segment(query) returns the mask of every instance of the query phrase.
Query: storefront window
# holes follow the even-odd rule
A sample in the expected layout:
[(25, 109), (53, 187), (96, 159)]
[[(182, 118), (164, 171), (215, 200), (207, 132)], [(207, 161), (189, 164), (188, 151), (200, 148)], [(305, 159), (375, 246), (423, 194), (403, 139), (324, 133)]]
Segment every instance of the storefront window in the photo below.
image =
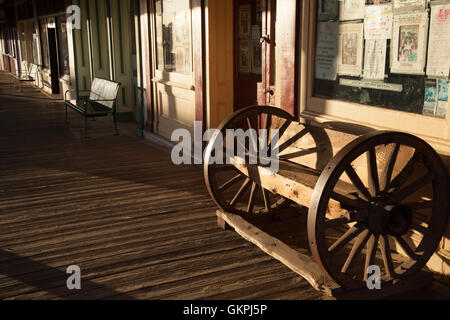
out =
[(436, 5), (426, 0), (413, 0), (409, 1), (395, 0), (390, 1), (354, 0), (319, 0), (318, 13), (315, 70), (315, 96), (319, 98), (341, 100), (371, 106), (393, 109), (413, 113), (445, 118), (447, 113), (450, 60), (450, 4), (444, 4), (434, 1)]
[(192, 74), (191, 22), (191, 9), (189, 0), (155, 0), (156, 16), (157, 50), (157, 56), (158, 70), (162, 71), (171, 72), (187, 75)]
[(40, 23), (40, 32), (41, 32), (40, 36), (42, 55), (42, 63), (44, 68), (49, 68), (50, 64), (49, 49), (48, 40), (48, 36), (47, 21), (45, 20), (41, 20)]
[(60, 75), (62, 76), (66, 75), (70, 75), (69, 55), (68, 44), (67, 31), (65, 18), (64, 17), (60, 17), (59, 19), (58, 17), (58, 37), (59, 53)]

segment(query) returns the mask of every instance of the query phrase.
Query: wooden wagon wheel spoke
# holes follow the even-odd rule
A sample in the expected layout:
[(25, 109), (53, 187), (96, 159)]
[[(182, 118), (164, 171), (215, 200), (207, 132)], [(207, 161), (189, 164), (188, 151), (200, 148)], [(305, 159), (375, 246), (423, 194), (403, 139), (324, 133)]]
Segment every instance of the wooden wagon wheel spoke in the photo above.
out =
[(270, 206), (269, 198), (267, 192), (268, 191), (261, 186), (261, 188), (263, 199), (265, 210), (267, 212), (269, 212)]
[(218, 188), (219, 191), (223, 191), (226, 190), (235, 185), (244, 179), (244, 176), (241, 174), (239, 174), (229, 180)]
[(397, 190), (407, 182), (413, 173), (417, 164), (422, 157), (422, 155), (417, 152), (415, 152), (411, 159), (409, 161), (405, 166), (403, 169), (391, 183), (390, 186), (389, 190), (393, 189)]
[(364, 246), (365, 246), (371, 235), (369, 230), (364, 230), (356, 239), (355, 243), (354, 243), (351, 251), (341, 271), (344, 274), (348, 272), (353, 264), (355, 259), (361, 252)]
[[(250, 132), (251, 139), (251, 143), (252, 143), (255, 149), (254, 151), (258, 152), (258, 134), (256, 130), (256, 129), (253, 128), (250, 118), (247, 117), (247, 121)], [(255, 131), (256, 133), (256, 138), (255, 135)]]
[(328, 248), (328, 252), (331, 253), (335, 252), (346, 245), (361, 234), (361, 233), (365, 230), (359, 226), (361, 225), (357, 225), (348, 230), (344, 235), (335, 242), (332, 246)]
[(369, 149), (368, 156), (368, 174), (369, 190), (373, 197), (377, 196), (380, 192), (380, 186), (379, 179), (376, 152), (374, 147)]
[(269, 144), (269, 149), (274, 148), (278, 145), (277, 144), (281, 141), (281, 139), (287, 130), (291, 125), (293, 120), (287, 119), (286, 120), (282, 126), (278, 130), (278, 141), (274, 141), (276, 137), (271, 137), (271, 140)]
[(389, 237), (386, 235), (384, 235), (380, 237), (380, 246), (381, 250), (386, 273), (389, 279), (393, 279), (394, 278), (396, 274), (395, 273), (394, 266), (392, 258), (392, 254), (389, 242)]
[(253, 181), (250, 193), (249, 200), (247, 208), (247, 213), (249, 213), (249, 214), (253, 212), (255, 199), (255, 195), (257, 184), (254, 182)]
[(409, 257), (414, 260), (418, 260), (419, 257), (404, 239), (403, 237), (399, 236), (395, 238), (399, 244)]
[(366, 257), (364, 273), (364, 281), (368, 280), (368, 272), (369, 267), (375, 265), (376, 254), (377, 252), (379, 239), (379, 235), (372, 235), (369, 240), (367, 247)]
[(388, 164), (385, 168), (385, 169), (381, 177), (380, 185), (383, 191), (386, 192), (390, 189), (390, 186), (392, 178), (394, 168), (397, 161), (398, 156), (400, 149), (400, 144), (397, 143), (391, 154), (390, 154), (387, 162)]
[(248, 178), (246, 178), (243, 184), (235, 195), (230, 204), (231, 207), (235, 207), (236, 205), (240, 200), (245, 192), (248, 188), (251, 180)]
[(434, 176), (433, 173), (429, 172), (429, 173), (422, 177), (417, 180), (403, 189), (393, 194), (392, 197), (393, 198), (400, 202), (401, 202), (409, 196), (413, 194), (434, 180)]
[(355, 200), (340, 194), (336, 192), (331, 193), (331, 198), (339, 202), (346, 208), (352, 208), (365, 209), (370, 205), (366, 202), (359, 200), (360, 199)]
[(365, 186), (361, 179), (356, 172), (354, 168), (350, 165), (345, 169), (345, 171), (349, 177), (353, 184), (358, 190), (360, 192), (360, 196), (364, 197), (364, 200), (369, 201), (373, 198), (372, 197), (370, 193)]
[(413, 224), (412, 226), (412, 230), (414, 230), (422, 234), (422, 235), (426, 235), (430, 234), (430, 230), (425, 227), (422, 226), (417, 224)]

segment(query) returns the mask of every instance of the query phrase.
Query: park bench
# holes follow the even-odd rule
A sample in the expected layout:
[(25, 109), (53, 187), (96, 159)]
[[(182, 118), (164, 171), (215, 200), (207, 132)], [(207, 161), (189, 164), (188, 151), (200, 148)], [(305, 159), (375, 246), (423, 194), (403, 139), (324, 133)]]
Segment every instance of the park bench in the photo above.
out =
[[(383, 286), (422, 274), (422, 270), (435, 252), (447, 228), (448, 214), (448, 175), (442, 160), (432, 147), (419, 138), (405, 133), (384, 131), (372, 132), (358, 137), (324, 127), (305, 125), (295, 121), (291, 115), (278, 108), (267, 106), (254, 106), (239, 111), (226, 120), (218, 129), (222, 133), (214, 136), (205, 152), (204, 173), (208, 191), (218, 207), (218, 220), (223, 228), (232, 228), (270, 254), (303, 276), (318, 289), (326, 282), (346, 291), (356, 291), (366, 288), (369, 267), (380, 266)], [(248, 156), (251, 140), (260, 140), (261, 136), (245, 139), (246, 159), (236, 157), (229, 162), (214, 163), (218, 155), (217, 146), (223, 147), (223, 153), (236, 148), (237, 142), (230, 146), (230, 138), (221, 143), (218, 139), (227, 136), (228, 129), (254, 129), (253, 134), (258, 134), (260, 129), (279, 130), (279, 142), (267, 135), (261, 138), (279, 149), (279, 171), (269, 170), (267, 165), (251, 163)], [(292, 209), (292, 203), (298, 208), (309, 208), (305, 230), (309, 247), (302, 251), (311, 253), (312, 257), (293, 250), (291, 244), (268, 236), (249, 222)], [(286, 230), (300, 221), (296, 216), (295, 221), (287, 222)], [(327, 280), (321, 283), (321, 274)], [(415, 281), (404, 280), (411, 285)]]
[[(68, 107), (84, 116), (85, 121), (85, 138), (88, 138), (88, 119), (112, 115), (115, 135), (118, 135), (117, 122), (117, 114), (116, 105), (120, 84), (121, 83), (99, 78), (94, 78), (91, 86), (91, 90), (74, 91), (70, 90), (66, 91), (65, 94), (64, 101), (66, 109), (66, 123), (68, 123)], [(68, 93), (76, 93), (77, 95), (75, 100), (68, 99)]]
[(31, 82), (35, 81), (38, 75), (39, 69), (37, 65), (32, 63), (31, 63), (27, 71), (25, 72), (20, 72), (16, 75), (13, 76), (14, 87), (16, 88), (18, 87), (20, 91), (21, 89), (21, 82)]

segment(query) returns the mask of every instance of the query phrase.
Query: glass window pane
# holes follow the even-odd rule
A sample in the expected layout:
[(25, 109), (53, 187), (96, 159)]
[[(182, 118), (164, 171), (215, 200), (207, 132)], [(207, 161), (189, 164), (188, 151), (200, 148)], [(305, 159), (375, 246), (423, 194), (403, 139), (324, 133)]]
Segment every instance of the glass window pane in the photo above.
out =
[(40, 23), (41, 29), (41, 34), (40, 41), (41, 39), (42, 59), (42, 63), (44, 68), (49, 68), (50, 64), (48, 38), (47, 21), (43, 19)]
[(191, 9), (189, 0), (155, 0), (157, 45), (157, 58), (158, 70), (169, 72), (173, 72), (188, 75), (192, 74), (192, 59), (191, 36)]

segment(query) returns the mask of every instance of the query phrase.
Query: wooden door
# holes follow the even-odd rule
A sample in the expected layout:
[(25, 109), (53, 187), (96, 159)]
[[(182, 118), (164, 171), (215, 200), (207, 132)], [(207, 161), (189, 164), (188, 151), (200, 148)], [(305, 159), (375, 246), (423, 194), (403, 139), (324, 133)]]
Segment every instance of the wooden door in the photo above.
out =
[(235, 0), (235, 31), (235, 111), (250, 105), (276, 105), (293, 114), (296, 94), (297, 54), (296, 48), (297, 38), (297, 13), (298, 7), (295, 0)]

